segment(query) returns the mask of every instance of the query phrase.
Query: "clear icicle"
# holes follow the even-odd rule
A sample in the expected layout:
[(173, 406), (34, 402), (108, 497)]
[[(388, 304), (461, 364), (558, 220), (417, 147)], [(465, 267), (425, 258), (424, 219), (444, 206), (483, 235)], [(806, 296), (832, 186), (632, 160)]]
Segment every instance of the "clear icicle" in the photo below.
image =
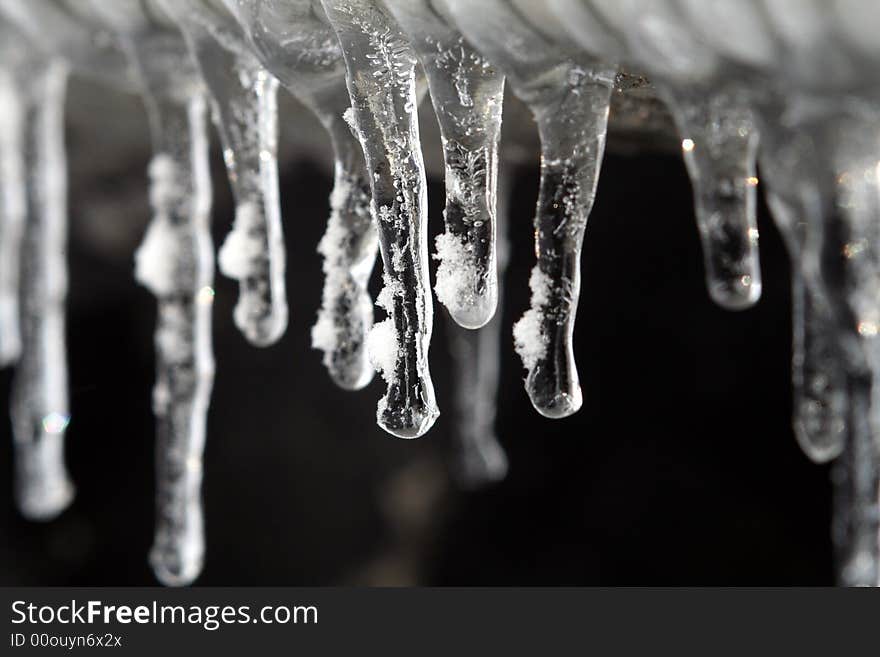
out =
[(283, 4), (262, 0), (225, 0), (226, 5), (234, 14), (250, 37), (253, 50), (261, 62), (291, 93), (312, 110), (329, 134), (335, 157), (335, 181), (330, 200), (331, 212), (325, 235), (319, 246), (325, 275), (321, 309), (312, 332), (312, 346), (324, 352), (323, 362), (333, 380), (344, 389), (358, 389), (367, 385), (375, 374), (366, 351), (367, 336), (373, 324), (373, 306), (367, 287), (375, 260), (378, 243), (375, 226), (370, 213), (369, 190), (362, 148), (343, 116), (351, 105), (345, 81), (345, 65), (336, 35), (328, 24), (318, 0), (289, 0)]
[(21, 350), (21, 339), (19, 323), (19, 285), (20, 257), (26, 214), (25, 174), (22, 160), (25, 113), (23, 98), (10, 72), (0, 68), (0, 367), (8, 366), (18, 360)]
[(836, 474), (839, 503), (836, 508), (835, 533), (841, 558), (840, 581), (853, 585), (878, 585), (880, 498), (880, 345), (877, 340), (880, 329), (880, 253), (877, 248), (880, 238), (880, 170), (877, 159), (880, 143), (876, 138), (880, 117), (870, 106), (852, 103), (839, 112), (825, 113), (805, 125), (815, 146), (812, 161), (806, 158), (789, 173), (789, 179), (814, 179), (822, 201), (820, 219), (812, 219), (811, 230), (815, 229), (819, 237), (808, 241), (803, 260), (806, 264), (817, 263), (818, 281), (827, 288), (842, 358), (848, 372), (848, 396), (847, 439), (841, 459), (844, 469)]
[(206, 119), (206, 104), (196, 70), (180, 34), (167, 24), (156, 23), (157, 16), (142, 14), (140, 6), (94, 1), (92, 7), (123, 35), (121, 42), (141, 83), (155, 153), (149, 167), (152, 220), (135, 257), (136, 278), (156, 296), (158, 305), (155, 335), (156, 379), (153, 391), (153, 407), (156, 418), (156, 528), (149, 561), (158, 580), (167, 585), (187, 585), (201, 573), (205, 550), (201, 490), (207, 414), (214, 377), (214, 363), (211, 335), (214, 266), (213, 247), (209, 227), (211, 200), (211, 180), (208, 160), (209, 144)]
[(445, 164), (446, 206), (444, 214), (445, 233), (437, 237), (436, 246), (439, 264), (435, 289), (439, 301), (445, 305), (456, 322), (466, 328), (480, 328), (494, 316), (498, 298), (495, 244), (496, 193), (498, 156), (504, 89), (504, 76), (435, 11), (429, 0), (385, 0), (388, 6), (410, 38), (427, 78), (433, 105), (441, 131)]
[(665, 93), (682, 138), (682, 150), (694, 191), (696, 216), (704, 253), (707, 284), (711, 298), (722, 307), (733, 310), (748, 308), (760, 299), (761, 283), (756, 216), (756, 204), (758, 132), (753, 117), (744, 100), (735, 93), (697, 93), (669, 87)]
[(393, 435), (406, 438), (420, 437), (431, 427), (439, 414), (429, 370), (428, 359), (433, 316), (427, 265), (427, 206), (424, 164), (422, 159), (417, 115), (416, 56), (391, 16), (373, 0), (323, 0), (324, 7), (341, 43), (348, 73), (347, 80), (352, 105), (351, 120), (362, 145), (370, 177), (373, 208), (377, 223), (385, 273), (385, 288), (378, 300), (390, 317), (374, 327), (368, 340), (371, 359), (380, 364), (387, 386), (387, 393), (379, 402), (377, 417), (379, 425)]
[(848, 429), (843, 453), (833, 467), (832, 476), (834, 487), (834, 513), (832, 533), (837, 555), (838, 578), (841, 585), (872, 587), (880, 585), (880, 550), (878, 546), (878, 532), (880, 528), (880, 513), (878, 509), (878, 491), (880, 487), (880, 460), (870, 421), (871, 382), (860, 376), (850, 376), (848, 388), (849, 406)]
[(830, 309), (807, 286), (802, 275), (793, 267), (792, 274), (792, 387), (794, 416), (793, 420), (794, 432), (799, 444), (808, 457), (818, 463), (829, 462), (841, 454), (846, 437), (846, 420), (847, 398), (845, 373), (839, 365), (840, 355), (835, 343), (833, 322), (829, 316)]
[(202, 0), (163, 0), (162, 5), (182, 29), (198, 65), (212, 101), (213, 114), (222, 143), (225, 163), (236, 203), (235, 223), (218, 253), (218, 265), (223, 274), (240, 282), (240, 296), (234, 312), (235, 323), (248, 340), (256, 346), (267, 346), (277, 341), (286, 330), (288, 315), (284, 278), (285, 256), (281, 219), (277, 164), (277, 80), (268, 74), (249, 50), (249, 45), (234, 17), (225, 9), (208, 5)]
[(803, 262), (808, 223), (806, 215), (819, 207), (818, 199), (799, 199), (796, 189), (792, 201), (785, 200), (786, 193), (782, 190), (775, 192), (773, 171), (779, 166), (768, 152), (761, 168), (767, 171), (765, 179), (771, 190), (766, 193), (769, 206), (788, 249), (791, 266), (792, 326), (792, 384), (793, 428), (799, 444), (808, 457), (818, 463), (831, 461), (839, 455), (844, 447), (847, 409), (846, 374), (840, 364), (841, 355), (837, 347), (834, 322), (828, 301), (822, 297), (811, 265)]
[(503, 174), (499, 181), (499, 199), (497, 211), (497, 260), (499, 283), (499, 305), (495, 315), (487, 325), (476, 331), (465, 329), (449, 318), (447, 328), (455, 385), (451, 432), (451, 474), (463, 489), (475, 489), (504, 478), (508, 468), (507, 457), (495, 433), (496, 404), (499, 389), (503, 285), (503, 280), (508, 258), (506, 200), (511, 190), (511, 182)]
[(594, 61), (574, 61), (569, 54), (550, 43), (519, 18), (519, 14), (502, 0), (488, 0), (478, 6), (468, 0), (445, 0), (465, 35), (506, 74), (514, 92), (529, 106), (537, 121), (541, 142), (541, 179), (535, 226), (537, 264), (530, 275), (531, 307), (514, 326), (514, 344), (527, 370), (526, 389), (536, 410), (550, 418), (568, 417), (581, 407), (582, 397), (573, 351), (572, 338), (580, 287), (580, 255), (587, 218), (593, 205), (604, 147), (611, 93), (615, 74), (614, 69)]
[[(19, 47), (26, 51), (42, 50), (65, 61), (76, 75), (84, 77), (130, 91), (134, 90), (126, 59), (105, 26), (96, 20), (89, 0), (0, 0), (0, 14), (25, 35), (29, 43)], [(9, 34), (2, 34), (3, 40), (8, 42)], [(112, 4), (122, 5), (121, 1)]]
[(11, 397), (11, 414), (15, 451), (15, 487), (18, 507), (25, 517), (40, 520), (50, 519), (67, 507), (72, 499), (74, 490), (64, 464), (64, 435), (70, 419), (68, 402), (65, 327), (65, 304), (67, 289), (66, 241), (67, 237), (66, 164), (64, 146), (64, 105), (67, 69), (57, 61), (38, 61), (15, 73), (23, 111), (22, 170), (26, 176), (26, 212), (21, 250), (21, 270), (19, 283), (21, 352), (14, 379)]
[(611, 71), (589, 71), (574, 65), (564, 72), (564, 96), (530, 103), (537, 120), (542, 143), (541, 180), (535, 225), (537, 262), (530, 279), (531, 307), (514, 327), (515, 345), (528, 371), (526, 386), (532, 403), (541, 414), (553, 418), (566, 417), (580, 409), (582, 398), (574, 357), (572, 339), (580, 288), (580, 257), (586, 223), (594, 200), (604, 146), (613, 75)]
[(335, 165), (335, 181), (330, 200), (331, 212), (326, 231), (317, 249), (324, 259), (323, 266), (325, 280), (318, 319), (312, 330), (312, 345), (324, 352), (324, 364), (336, 383), (346, 389), (356, 390), (365, 387), (373, 378), (374, 370), (369, 361), (366, 348), (367, 337), (372, 326), (373, 306), (367, 287), (374, 265), (378, 239), (372, 222), (369, 188), (363, 175), (351, 173), (354, 168), (363, 170), (362, 157), (356, 157), (358, 167), (351, 167), (338, 158)]

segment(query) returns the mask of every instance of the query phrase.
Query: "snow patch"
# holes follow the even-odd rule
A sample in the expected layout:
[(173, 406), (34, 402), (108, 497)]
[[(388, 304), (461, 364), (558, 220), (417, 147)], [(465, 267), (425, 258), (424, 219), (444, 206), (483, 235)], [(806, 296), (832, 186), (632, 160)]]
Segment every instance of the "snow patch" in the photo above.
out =
[(388, 384), (392, 384), (395, 379), (395, 371), (399, 348), (394, 322), (392, 318), (387, 318), (373, 326), (367, 337), (367, 349), (370, 362)]
[(529, 283), (531, 291), (531, 307), (513, 327), (514, 345), (516, 351), (522, 360), (525, 368), (531, 371), (541, 359), (546, 358), (548, 343), (548, 336), (543, 332), (542, 327), (544, 316), (544, 306), (549, 303), (552, 287), (552, 280), (536, 265), (532, 271)]
[(178, 179), (178, 168), (171, 156), (164, 154), (158, 154), (152, 160), (148, 169), (150, 181), (150, 202), (153, 212), (153, 218), (135, 255), (135, 278), (157, 296), (168, 296), (175, 291), (175, 263), (179, 261), (181, 244), (171, 220), (171, 208), (181, 200), (182, 192)]
[(218, 254), (218, 265), (222, 273), (227, 277), (241, 281), (257, 273), (256, 263), (264, 256), (266, 246), (262, 236), (263, 223), (261, 210), (258, 204), (254, 202), (244, 202), (237, 207), (233, 228), (227, 236)]
[(473, 290), (474, 283), (479, 277), (474, 257), (471, 250), (463, 239), (451, 233), (444, 233), (436, 237), (435, 243), (436, 253), (433, 257), (439, 261), (434, 289), (439, 301), (454, 313), (463, 311), (471, 307), (476, 300)]
[(164, 215), (158, 215), (152, 220), (141, 244), (135, 254), (135, 276), (138, 281), (158, 297), (167, 296), (173, 293), (175, 289), (175, 270), (174, 263), (179, 259), (177, 254), (180, 244), (175, 231), (168, 217)]

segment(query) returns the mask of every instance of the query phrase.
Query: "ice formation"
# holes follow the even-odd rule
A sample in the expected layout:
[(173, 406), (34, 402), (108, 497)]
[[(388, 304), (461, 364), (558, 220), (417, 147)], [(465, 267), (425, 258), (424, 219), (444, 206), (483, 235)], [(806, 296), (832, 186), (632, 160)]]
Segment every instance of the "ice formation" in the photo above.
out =
[[(499, 301), (495, 316), (479, 331), (462, 328), (451, 316), (447, 314), (447, 337), (452, 364), (455, 387), (451, 411), (451, 435), (449, 461), (450, 472), (461, 488), (476, 489), (503, 479), (508, 471), (508, 458), (499, 441), (494, 428), (499, 392), (500, 362), (499, 354), (502, 348), (502, 323), (501, 319), (503, 282), (508, 260), (507, 212), (512, 188), (511, 174), (502, 174), (498, 180), (496, 219), (496, 248), (499, 288)], [(509, 166), (514, 162), (503, 163)]]
[(212, 114), (221, 139), (229, 179), (237, 204), (234, 226), (219, 253), (218, 263), (222, 274), (239, 281), (240, 295), (234, 314), (236, 324), (251, 343), (260, 347), (275, 343), (286, 329), (288, 316), (284, 277), (285, 259), (277, 171), (277, 80), (266, 71), (251, 50), (247, 36), (232, 13), (219, 3), (202, 0), (160, 0), (160, 5), (181, 29), (191, 52), (198, 66), (212, 105)]
[(550, 418), (566, 417), (580, 409), (582, 398), (573, 352), (572, 337), (580, 287), (580, 255), (586, 223), (594, 199), (604, 145), (615, 68), (590, 58), (576, 54), (568, 47), (556, 45), (527, 20), (525, 12), (535, 9), (526, 2), (513, 12), (504, 0), (492, 0), (478, 4), (462, 0), (445, 0), (465, 35), (505, 72), (514, 93), (522, 99), (534, 114), (541, 140), (541, 180), (535, 223), (537, 266), (531, 278), (533, 304), (515, 330), (517, 347), (528, 371), (526, 388), (536, 410)]
[(313, 332), (313, 347), (324, 352), (323, 361), (334, 381), (344, 389), (358, 389), (367, 385), (374, 374), (366, 353), (366, 337), (372, 325), (372, 307), (367, 285), (374, 264), (377, 245), (376, 231), (370, 215), (368, 187), (363, 153), (344, 114), (351, 108), (345, 81), (345, 68), (340, 45), (317, 0), (223, 0), (249, 36), (249, 42), (260, 63), (280, 80), (285, 88), (312, 111), (325, 128), (331, 140), (335, 162), (334, 187), (331, 197), (331, 215), (319, 251), (324, 257), (325, 284), (322, 296), (322, 305)]
[(758, 252), (758, 232), (756, 218), (756, 189), (758, 182), (756, 167), (758, 137), (755, 122), (749, 109), (735, 93), (709, 92), (696, 98), (671, 88), (668, 92), (669, 104), (682, 135), (682, 151), (694, 189), (696, 217), (703, 248), (708, 291), (714, 302), (733, 311), (753, 305), (760, 298), (761, 280)]
[(202, 458), (205, 442), (205, 426), (214, 373), (211, 333), (214, 264), (213, 247), (209, 229), (211, 183), (208, 163), (207, 106), (200, 77), (179, 30), (159, 13), (146, 13), (140, 4), (96, 2), (92, 4), (96, 19), (117, 32), (120, 47), (128, 58), (147, 110), (154, 151), (150, 169), (150, 196), (153, 218), (137, 258), (137, 275), (156, 297), (158, 306), (155, 334), (156, 374), (152, 407), (156, 416), (156, 525), (150, 561), (157, 578), (168, 586), (192, 583), (203, 567), (204, 535), (201, 500)]
[(387, 0), (386, 4), (406, 33), (426, 75), (432, 102), (441, 130), (445, 164), (446, 206), (444, 213), (445, 233), (436, 239), (438, 265), (435, 290), (438, 299), (462, 327), (474, 329), (485, 325), (494, 315), (498, 297), (495, 236), (496, 226), (495, 214), (498, 155), (504, 86), (504, 76), (474, 48), (451, 23), (451, 17), (438, 13), (431, 0)]
[[(458, 470), (466, 486), (499, 478), (507, 465), (492, 428), (497, 371), (499, 272), (504, 266), (496, 196), (504, 84), (532, 110), (541, 141), (541, 179), (536, 216), (530, 307), (513, 328), (514, 345), (527, 371), (526, 390), (540, 414), (564, 418), (582, 405), (571, 343), (580, 287), (579, 253), (597, 185), (613, 88), (622, 70), (644, 73), (673, 116), (693, 190), (709, 295), (724, 308), (743, 309), (758, 300), (761, 288), (755, 208), (758, 185), (763, 189), (792, 261), (794, 429), (804, 453), (817, 462), (834, 461), (835, 535), (842, 584), (876, 585), (880, 576), (878, 481), (880, 474), (880, 220), (880, 113), (875, 109), (880, 67), (880, 15), (870, 0), (796, 3), (782, 0), (142, 0), (0, 0), (0, 364), (18, 363), (12, 402), (18, 505), (26, 516), (45, 519), (64, 509), (73, 491), (63, 463), (63, 435), (69, 421), (64, 350), (64, 167), (60, 112), (67, 70), (143, 93), (156, 150), (150, 170), (153, 219), (136, 257), (136, 277), (157, 296), (157, 528), (151, 562), (163, 583), (186, 584), (198, 574), (204, 551), (200, 502), (201, 458), (213, 367), (210, 338), (213, 254), (208, 229), (210, 203), (205, 112), (212, 107), (238, 209), (233, 228), (219, 254), (220, 269), (241, 284), (235, 322), (255, 345), (277, 341), (287, 322), (276, 157), (276, 79), (312, 111), (328, 132), (336, 160), (327, 231), (317, 248), (324, 259), (325, 285), (312, 339), (333, 379), (344, 388), (361, 389), (378, 369), (388, 388), (378, 407), (378, 424), (394, 435), (410, 438), (425, 434), (439, 415), (428, 365), (433, 314), (428, 265), (425, 172), (419, 135), (417, 82), (424, 73), (441, 132), (446, 180), (445, 230), (436, 243), (436, 295), (457, 325), (452, 333), (457, 389), (453, 406)], [(379, 245), (386, 284), (377, 301), (387, 316), (373, 326), (373, 305), (366, 289)]]
[(394, 300), (384, 305), (394, 326), (398, 351), (393, 376), (385, 375), (388, 391), (378, 404), (377, 421), (386, 431), (400, 437), (411, 438), (423, 435), (433, 424), (439, 414), (435, 398), (428, 362), (433, 313), (428, 277), (426, 181), (419, 136), (416, 84), (417, 58), (405, 35), (390, 14), (375, 0), (321, 0), (339, 40), (345, 61), (354, 128), (360, 140), (370, 176), (372, 199), (385, 273), (390, 282), (385, 288), (394, 290)]
[(7, 366), (15, 363), (21, 353), (21, 339), (19, 325), (19, 286), (20, 254), (26, 210), (25, 187), (25, 176), (21, 159), (24, 116), (20, 92), (10, 71), (0, 69), (0, 113), (4, 118), (0, 131), (0, 366)]

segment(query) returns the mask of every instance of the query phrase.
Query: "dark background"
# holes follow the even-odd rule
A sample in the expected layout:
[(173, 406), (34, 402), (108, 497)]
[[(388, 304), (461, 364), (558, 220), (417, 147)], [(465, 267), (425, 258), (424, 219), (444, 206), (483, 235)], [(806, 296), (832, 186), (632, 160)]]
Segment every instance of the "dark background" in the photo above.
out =
[[(510, 224), (512, 251), (505, 292), (497, 432), (510, 458), (507, 480), (478, 492), (462, 493), (448, 479), (443, 457), (449, 438), (448, 412), (423, 439), (403, 442), (375, 427), (375, 403), (384, 391), (378, 380), (362, 392), (346, 393), (332, 385), (308, 336), (320, 300), (321, 262), (314, 249), (323, 231), (331, 182), (327, 167), (303, 156), (294, 133), (282, 147), (282, 196), (288, 254), (289, 331), (275, 347), (251, 348), (232, 325), (236, 284), (218, 275), (214, 331), (217, 368), (205, 456), (206, 564), (200, 585), (453, 584), (773, 584), (833, 584), (828, 467), (812, 465), (797, 448), (790, 426), (790, 302), (787, 258), (762, 201), (759, 217), (764, 292), (756, 308), (734, 314), (713, 306), (704, 289), (702, 261), (685, 169), (677, 152), (608, 153), (586, 234), (582, 291), (575, 341), (584, 398), (583, 410), (567, 420), (548, 421), (534, 412), (522, 387), (523, 371), (511, 345), (510, 326), (528, 306), (528, 276), (533, 260), (531, 220), (537, 193), (537, 150), (516, 170)], [(13, 507), (10, 426), (4, 413), (0, 424), (0, 585), (134, 585), (155, 583), (146, 563), (153, 518), (152, 297), (133, 280), (131, 255), (147, 221), (145, 121), (134, 99), (97, 94), (91, 87), (74, 87), (70, 105), (71, 230), (68, 328), (72, 422), (68, 430), (68, 460), (78, 491), (72, 507), (52, 523), (34, 524), (20, 519)], [(441, 412), (450, 409), (453, 395), (442, 306), (437, 305), (431, 363)], [(214, 237), (219, 245), (231, 222), (233, 204), (215, 151)], [(441, 226), (442, 182), (434, 175), (430, 188), (431, 235)], [(0, 371), (0, 399), (8, 399), (11, 371)]]

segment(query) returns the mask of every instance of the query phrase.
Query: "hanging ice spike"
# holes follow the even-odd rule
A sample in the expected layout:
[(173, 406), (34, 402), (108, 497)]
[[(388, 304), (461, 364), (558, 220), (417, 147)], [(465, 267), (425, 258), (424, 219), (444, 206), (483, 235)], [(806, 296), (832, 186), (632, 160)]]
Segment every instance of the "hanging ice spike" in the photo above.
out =
[(759, 300), (761, 289), (756, 205), (758, 132), (743, 94), (699, 91), (693, 93), (674, 87), (666, 87), (666, 96), (682, 137), (682, 151), (694, 190), (696, 218), (703, 247), (708, 291), (712, 299), (721, 306), (733, 310), (747, 308)]
[(201, 572), (204, 558), (204, 537), (201, 490), (206, 418), (214, 376), (211, 330), (214, 258), (209, 228), (211, 194), (205, 100), (197, 71), (180, 33), (163, 14), (146, 14), (140, 3), (93, 1), (94, 12), (116, 31), (140, 83), (155, 152), (149, 168), (152, 219), (136, 257), (136, 278), (157, 297), (157, 324), (155, 332), (156, 379), (153, 391), (153, 408), (156, 418), (156, 527), (149, 561), (158, 580), (167, 585), (189, 585)]
[(530, 277), (531, 307), (514, 327), (515, 346), (528, 372), (525, 386), (535, 408), (546, 417), (561, 418), (578, 411), (583, 398), (573, 355), (572, 337), (580, 287), (580, 256), (586, 222), (593, 203), (603, 153), (614, 70), (587, 59), (574, 60), (569, 53), (553, 45), (520, 18), (505, 0), (491, 0), (478, 6), (465, 0), (446, 0), (458, 25), (465, 29), (465, 36), (487, 55), (507, 76), (514, 92), (529, 106), (537, 121), (541, 144), (541, 179), (535, 226), (537, 263)]
[(494, 315), (498, 297), (497, 284), (495, 232), (497, 170), (504, 87), (504, 77), (489, 61), (479, 54), (428, 0), (386, 0), (386, 4), (407, 34), (426, 74), (433, 106), (441, 129), (445, 167), (446, 206), (444, 213), (445, 233), (436, 239), (438, 264), (436, 288), (437, 299), (446, 306), (454, 320), (463, 327), (473, 329), (485, 325)]
[(153, 407), (157, 422), (157, 510), (155, 540), (149, 559), (158, 579), (168, 585), (189, 584), (201, 571), (204, 552), (203, 522), (201, 504), (202, 461), (205, 439), (205, 423), (215, 371), (211, 343), (211, 312), (213, 301), (213, 254), (208, 226), (211, 188), (207, 160), (206, 107), (202, 96), (195, 96), (185, 103), (158, 97), (147, 100), (156, 127), (156, 152), (150, 166), (150, 193), (154, 216), (136, 256), (138, 280), (157, 296), (158, 308), (155, 337), (156, 357), (156, 381), (153, 393)]
[(235, 224), (218, 253), (218, 266), (225, 275), (239, 281), (240, 297), (234, 313), (235, 323), (250, 342), (258, 346), (267, 346), (277, 341), (286, 330), (288, 314), (284, 279), (285, 257), (281, 220), (277, 165), (277, 80), (268, 74), (250, 51), (250, 45), (235, 18), (224, 7), (201, 0), (160, 0), (160, 4), (182, 30), (210, 95), (214, 117), (223, 147), (224, 159), (236, 202)]
[(345, 82), (345, 67), (338, 41), (317, 0), (290, 0), (281, 4), (270, 0), (225, 0), (225, 4), (249, 35), (252, 49), (260, 61), (287, 89), (313, 112), (328, 132), (334, 152), (334, 187), (330, 199), (331, 211), (325, 234), (319, 245), (325, 276), (321, 308), (312, 331), (312, 346), (324, 352), (323, 362), (334, 381), (344, 389), (358, 389), (367, 385), (375, 372), (367, 357), (366, 338), (373, 324), (373, 308), (367, 285), (374, 265), (378, 239), (371, 215), (369, 190), (362, 149), (343, 116), (351, 104)]
[[(497, 302), (494, 232), (497, 146), (504, 72), (535, 115), (543, 144), (531, 307), (515, 327), (515, 343), (528, 369), (527, 390), (538, 411), (555, 418), (577, 411), (581, 395), (570, 343), (578, 299), (580, 246), (601, 160), (613, 68), (591, 57), (644, 69), (674, 112), (693, 185), (710, 295), (726, 308), (744, 308), (756, 302), (761, 288), (755, 218), (757, 120), (770, 162), (761, 171), (771, 192), (769, 200), (792, 258), (794, 423), (798, 440), (811, 459), (824, 462), (839, 456), (836, 533), (843, 583), (868, 586), (878, 582), (878, 478), (880, 466), (880, 305), (878, 115), (869, 99), (875, 95), (878, 15), (867, 0), (793, 5), (787, 0), (645, 0), (113, 0), (0, 0), (0, 13), (31, 40), (19, 47), (3, 26), (0, 96), (0, 364), (20, 359), (12, 397), (18, 503), (28, 517), (50, 518), (68, 503), (73, 491), (63, 465), (63, 435), (69, 419), (64, 358), (64, 162), (60, 120), (65, 67), (128, 89), (132, 85), (110, 32), (119, 34), (144, 84), (156, 150), (150, 169), (154, 218), (137, 259), (139, 277), (159, 298), (157, 337), (158, 515), (152, 561), (162, 582), (184, 584), (198, 575), (204, 551), (199, 493), (205, 417), (213, 374), (210, 340), (211, 270), (203, 90), (188, 54), (195, 56), (215, 110), (238, 209), (235, 226), (220, 253), (221, 269), (241, 282), (235, 321), (254, 344), (269, 344), (282, 333), (286, 320), (275, 147), (275, 76), (317, 115), (331, 136), (336, 161), (330, 220), (320, 246), (326, 277), (322, 305), (312, 336), (333, 379), (345, 388), (362, 388), (373, 376), (365, 348), (373, 317), (367, 288), (380, 228), (386, 287), (379, 300), (390, 316), (370, 332), (373, 359), (389, 383), (378, 420), (389, 432), (409, 438), (426, 432), (438, 415), (427, 363), (432, 321), (427, 269), (425, 187), (415, 111), (418, 61), (425, 71), (443, 136), (447, 199), (436, 293), (460, 326), (479, 327), (490, 320)], [(492, 479), (505, 468), (490, 426), (497, 365), (492, 359), (497, 323), (480, 333), (458, 332), (456, 428), (465, 479)], [(812, 146), (794, 157), (780, 152), (802, 139)]]
[(793, 156), (797, 159), (808, 155), (775, 150), (797, 148), (798, 141), (788, 134), (779, 139), (772, 137), (766, 149), (762, 167), (767, 173), (765, 180), (768, 184), (767, 199), (778, 227), (787, 245), (791, 263), (792, 297), (792, 391), (793, 425), (796, 438), (807, 456), (818, 463), (831, 461), (841, 453), (846, 438), (847, 392), (846, 373), (841, 363), (842, 355), (837, 345), (835, 323), (829, 301), (824, 295), (817, 270), (818, 263), (805, 262), (809, 226), (821, 222), (821, 217), (809, 217), (822, 209), (815, 187), (786, 191), (786, 186), (777, 186), (773, 173), (784, 166), (784, 162)]
[(373, 210), (376, 218), (384, 269), (385, 286), (378, 300), (390, 317), (372, 328), (368, 344), (371, 358), (386, 380), (387, 392), (378, 404), (377, 419), (380, 426), (397, 437), (413, 438), (423, 435), (433, 424), (439, 414), (429, 370), (428, 359), (433, 317), (427, 266), (427, 207), (425, 174), (418, 129), (415, 54), (392, 17), (375, 0), (323, 0), (323, 5), (340, 41), (347, 69), (347, 82), (352, 104), (351, 122), (360, 140), (370, 175)]
[(500, 383), (500, 356), (501, 352), (503, 284), (509, 251), (507, 236), (509, 200), (512, 189), (511, 174), (503, 174), (499, 177), (497, 215), (497, 259), (499, 286), (499, 301), (496, 314), (486, 326), (476, 331), (462, 328), (447, 314), (447, 331), (455, 384), (451, 431), (451, 474), (460, 487), (467, 490), (476, 489), (501, 480), (506, 476), (508, 468), (507, 456), (496, 435), (495, 424)]
[(877, 586), (880, 560), (880, 506), (878, 476), (880, 472), (880, 344), (876, 343), (880, 321), (880, 258), (876, 249), (880, 211), (880, 175), (877, 160), (880, 144), (876, 137), (880, 116), (870, 106), (853, 102), (840, 111), (823, 109), (817, 115), (808, 109), (798, 127), (811, 138), (812, 150), (798, 165), (789, 160), (788, 167), (782, 169), (787, 182), (796, 181), (791, 187), (805, 184), (817, 194), (814, 205), (805, 207), (808, 231), (802, 260), (807, 288), (823, 285), (832, 308), (826, 316), (833, 319), (840, 364), (846, 371), (848, 409), (842, 460), (843, 471), (836, 472), (837, 512), (835, 536), (841, 557), (840, 574), (842, 584)]
[[(0, 121), (0, 367), (11, 365), (18, 359), (21, 352), (19, 297), (20, 256), (26, 215), (25, 174), (22, 160), (23, 146), (21, 142), (24, 134), (24, 111), (21, 94), (12, 71), (5, 68), (0, 70), (0, 107), (4, 108), (4, 115)], [(5, 32), (1, 36), (7, 43), (9, 37)]]
[(7, 319), (20, 322), (20, 354), (13, 383), (10, 405), (15, 451), (15, 491), (18, 508), (25, 517), (40, 520), (50, 519), (65, 509), (73, 498), (74, 490), (64, 463), (64, 437), (70, 418), (68, 402), (65, 326), (65, 305), (67, 289), (66, 243), (67, 233), (66, 174), (63, 113), (68, 68), (56, 60), (43, 59), (38, 55), (11, 73), (7, 97), (9, 113), (2, 119), (21, 131), (19, 137), (3, 142), (5, 170), (22, 176), (3, 183), (22, 187), (8, 190), (14, 196), (4, 206), (5, 237), (13, 239), (11, 246), (15, 248), (14, 233), (8, 231), (10, 221), (21, 221), (20, 260), (14, 257), (8, 265), (20, 264), (20, 272), (9, 271), (6, 283), (15, 284), (19, 315)]

